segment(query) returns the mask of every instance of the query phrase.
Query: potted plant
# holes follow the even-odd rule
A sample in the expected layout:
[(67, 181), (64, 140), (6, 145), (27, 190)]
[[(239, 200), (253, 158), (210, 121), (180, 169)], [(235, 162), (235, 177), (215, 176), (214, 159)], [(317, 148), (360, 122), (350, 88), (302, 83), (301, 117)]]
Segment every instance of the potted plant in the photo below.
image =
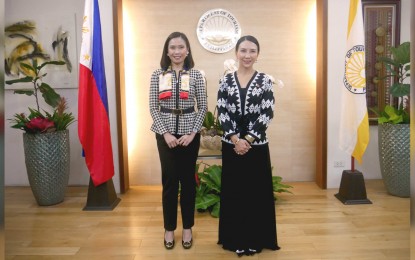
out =
[[(216, 106), (213, 114), (211, 111), (207, 111), (202, 125), (200, 145), (202, 149), (213, 150), (220, 151), (222, 146), (221, 143), (221, 139), (223, 132), (219, 121), (217, 117)], [(205, 85), (207, 89), (207, 82), (204, 71), (200, 70), (201, 73), (204, 79)]]
[[(39, 205), (51, 205), (59, 203), (63, 201), (69, 177), (70, 150), (69, 143), (69, 132), (67, 128), (75, 119), (72, 113), (67, 113), (67, 101), (62, 97), (49, 85), (43, 81), (47, 73), (42, 73), (42, 68), (48, 65), (65, 65), (64, 61), (45, 61), (39, 65), (37, 58), (33, 58), (29, 61), (19, 63), (21, 68), (20, 72), (25, 76), (20, 78), (6, 81), (6, 84), (25, 83), (31, 83), (33, 88), (13, 91), (16, 94), (24, 94), (30, 96), (34, 96), (36, 103), (36, 109), (28, 108), (30, 114), (20, 113), (16, 113), (10, 121), (12, 128), (24, 130), (23, 137), (25, 160), (29, 182), (33, 193), (36, 200)], [(53, 108), (51, 113), (39, 108), (39, 95), (41, 94), (45, 102)]]
[(409, 79), (410, 75), (410, 42), (405, 42), (396, 47), (391, 47), (392, 58), (380, 57), (378, 58), (386, 67), (387, 75), (382, 79), (391, 78), (394, 80), (389, 90), (391, 95), (396, 100), (395, 104), (389, 104), (384, 107), (383, 111), (377, 111), (373, 110), (378, 116), (378, 131), (379, 153), (381, 172), (384, 183), (387, 190), (391, 195), (402, 197), (410, 197), (410, 130), (409, 126), (410, 120), (409, 106), (410, 96), (410, 84), (406, 83)]
[(221, 150), (222, 145), (221, 143), (221, 139), (223, 134), (223, 130), (217, 117), (217, 112), (216, 107), (214, 111), (215, 112), (207, 111), (207, 112), (205, 116), (201, 131), (201, 140), (200, 144), (202, 148), (212, 150)]
[[(219, 217), (220, 207), (221, 180), (222, 166), (214, 164), (210, 165), (203, 162), (198, 162), (196, 165), (196, 171), (195, 176), (197, 185), (196, 190), (196, 198), (195, 207), (198, 212), (203, 212), (208, 211), (212, 217)], [(288, 189), (293, 187), (282, 183), (282, 177), (278, 176), (272, 176), (274, 196), (274, 198), (277, 202), (278, 198), (276, 193), (280, 193), (284, 192), (291, 193)]]

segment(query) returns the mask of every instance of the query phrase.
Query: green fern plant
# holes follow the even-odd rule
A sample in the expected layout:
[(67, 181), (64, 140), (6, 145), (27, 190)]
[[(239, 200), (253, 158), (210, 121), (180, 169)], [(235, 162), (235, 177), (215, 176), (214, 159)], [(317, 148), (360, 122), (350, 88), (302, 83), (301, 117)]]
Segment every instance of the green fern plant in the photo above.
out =
[[(203, 162), (198, 162), (196, 165), (196, 169), (195, 176), (197, 184), (196, 191), (196, 198), (195, 207), (197, 211), (202, 212), (208, 211), (212, 217), (219, 217), (220, 207), (221, 179), (222, 170), (222, 166), (216, 164), (210, 165)], [(284, 192), (289, 193), (293, 193), (289, 190), (292, 186), (282, 183), (282, 177), (278, 176), (272, 176), (273, 187), (274, 195), (274, 200), (278, 200), (276, 193), (280, 193)]]

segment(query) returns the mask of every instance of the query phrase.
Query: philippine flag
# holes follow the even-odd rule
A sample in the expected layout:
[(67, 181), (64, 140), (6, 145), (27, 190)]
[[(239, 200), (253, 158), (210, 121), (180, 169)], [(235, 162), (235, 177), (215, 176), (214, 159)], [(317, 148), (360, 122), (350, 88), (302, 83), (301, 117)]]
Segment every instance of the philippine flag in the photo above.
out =
[(82, 42), (80, 58), (79, 83), (78, 104), (78, 134), (85, 156), (85, 160), (91, 176), (94, 185), (97, 186), (106, 182), (112, 178), (114, 174), (114, 169), (109, 120), (107, 94), (105, 72), (103, 56), (100, 17), (98, 0), (86, 0), (82, 28)]

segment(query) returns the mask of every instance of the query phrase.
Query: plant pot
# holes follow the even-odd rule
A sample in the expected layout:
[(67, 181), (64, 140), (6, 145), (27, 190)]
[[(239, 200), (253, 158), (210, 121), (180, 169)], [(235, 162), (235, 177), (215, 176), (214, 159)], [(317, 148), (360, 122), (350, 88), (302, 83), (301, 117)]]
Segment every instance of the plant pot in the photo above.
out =
[(201, 148), (211, 150), (218, 150), (220, 151), (222, 149), (221, 136), (219, 136), (201, 135), (201, 137), (200, 144)]
[(23, 138), (25, 158), (25, 162), (29, 181), (33, 194), (38, 204), (42, 206), (45, 206), (57, 204), (64, 200), (65, 193), (69, 178), (70, 160), (69, 130), (63, 130), (49, 133), (37, 134), (32, 134), (24, 133)]
[(410, 197), (410, 131), (409, 124), (391, 124), (386, 123), (378, 125), (379, 160), (380, 159), (381, 172), (384, 183), (387, 190), (391, 195), (402, 197)]

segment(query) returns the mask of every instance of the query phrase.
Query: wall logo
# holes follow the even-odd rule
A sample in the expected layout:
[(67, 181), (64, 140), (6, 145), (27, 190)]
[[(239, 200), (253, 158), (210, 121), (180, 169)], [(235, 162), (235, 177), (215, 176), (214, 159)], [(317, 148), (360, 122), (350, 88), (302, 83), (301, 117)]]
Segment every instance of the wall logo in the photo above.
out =
[(366, 94), (366, 87), (365, 64), (365, 49), (363, 45), (356, 45), (351, 48), (346, 54), (345, 64), (344, 85), (350, 92), (357, 94)]
[(228, 11), (223, 9), (212, 9), (203, 14), (199, 20), (197, 27), (197, 36), (200, 43), (205, 49), (211, 52), (216, 53), (224, 53), (229, 51), (235, 46), (237, 41), (241, 35), (241, 28), (239, 23), (235, 17)]

